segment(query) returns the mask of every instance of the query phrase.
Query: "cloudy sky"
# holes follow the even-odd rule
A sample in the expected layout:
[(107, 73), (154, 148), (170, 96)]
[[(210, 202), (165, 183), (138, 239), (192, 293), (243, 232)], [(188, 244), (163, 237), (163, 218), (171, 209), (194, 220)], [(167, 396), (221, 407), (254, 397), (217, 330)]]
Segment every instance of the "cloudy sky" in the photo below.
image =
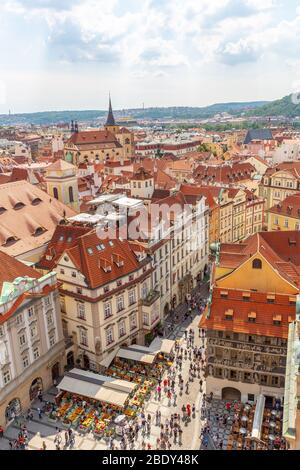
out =
[(107, 93), (111, 90), (114, 108), (150, 106), (199, 106), (226, 101), (273, 100), (300, 88), (300, 0), (0, 0), (0, 68), (0, 113), (52, 110), (73, 109), (107, 109)]

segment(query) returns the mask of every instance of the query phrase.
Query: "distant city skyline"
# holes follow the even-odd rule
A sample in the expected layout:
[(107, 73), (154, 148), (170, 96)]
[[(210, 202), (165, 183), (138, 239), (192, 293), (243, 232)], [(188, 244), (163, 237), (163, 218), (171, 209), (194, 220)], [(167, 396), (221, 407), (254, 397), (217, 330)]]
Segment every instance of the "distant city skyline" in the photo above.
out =
[(112, 0), (108, 2), (101, 0), (4, 0), (0, 5), (0, 38), (2, 46), (0, 86), (0, 114), (62, 110), (107, 109), (108, 93), (111, 91), (114, 109), (150, 107), (171, 106), (205, 106), (219, 102), (271, 100), (280, 98), (300, 88), (300, 8), (298, 0), (184, 0)]

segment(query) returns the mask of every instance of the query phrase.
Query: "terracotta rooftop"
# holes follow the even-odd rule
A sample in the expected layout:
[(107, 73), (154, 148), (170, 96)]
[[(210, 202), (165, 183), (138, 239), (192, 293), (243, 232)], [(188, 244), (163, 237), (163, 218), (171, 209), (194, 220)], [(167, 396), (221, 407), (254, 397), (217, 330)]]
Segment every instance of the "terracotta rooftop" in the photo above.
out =
[(266, 171), (265, 176), (271, 177), (280, 171), (286, 171), (290, 173), (295, 177), (300, 180), (300, 163), (299, 161), (295, 161), (293, 162), (285, 162), (281, 163), (275, 167), (269, 168)]
[(88, 227), (83, 226), (65, 225), (58, 225), (47, 247), (46, 251), (37, 266), (42, 269), (51, 270), (56, 266), (59, 259), (62, 253), (67, 249), (74, 247), (78, 243), (78, 238), (90, 232), (92, 229)]
[(212, 209), (216, 208), (218, 205), (216, 201), (216, 195), (213, 193), (212, 188), (208, 187), (204, 187), (193, 185), (182, 184), (180, 188), (180, 191), (184, 194), (186, 198), (189, 196), (204, 196), (206, 199), (208, 206)]
[(269, 209), (268, 212), (272, 212), (271, 213), (289, 217), (300, 220), (300, 193), (296, 193), (296, 194), (289, 196), (279, 203)]
[(176, 180), (174, 179), (164, 171), (160, 170), (162, 169), (157, 169), (157, 171), (154, 175), (155, 180), (155, 188), (164, 189), (168, 190), (173, 189), (176, 185)]
[(13, 282), (16, 278), (21, 277), (26, 277), (24, 276), (37, 279), (43, 275), (37, 271), (5, 253), (0, 251), (0, 292), (4, 282)]
[(236, 163), (232, 165), (227, 164), (212, 166), (203, 164), (198, 166), (194, 172), (194, 177), (200, 180), (213, 183), (218, 182), (227, 184), (250, 179), (254, 173), (256, 173), (254, 166), (249, 163)]
[(258, 252), (277, 270), (284, 279), (293, 284), (296, 288), (300, 287), (300, 231), (286, 231), (284, 232), (261, 232), (250, 237), (240, 244), (222, 244), (220, 255), (220, 267), (236, 268)]
[[(242, 333), (282, 338), (288, 339), (288, 327), (289, 323), (295, 320), (296, 312), (296, 303), (290, 304), (290, 295), (275, 295), (274, 303), (268, 303), (267, 298), (267, 294), (254, 292), (250, 293), (249, 300), (245, 301), (243, 298), (243, 291), (227, 289), (228, 294), (226, 298), (222, 297), (221, 293), (224, 289), (214, 287), (212, 303), (209, 317), (207, 309), (200, 322), (200, 326), (205, 329), (221, 331), (232, 331), (238, 333)], [(248, 315), (256, 313), (256, 318), (255, 323), (249, 322)], [(227, 311), (232, 311), (232, 320), (226, 320), (225, 315)], [(281, 325), (274, 325), (274, 320), (277, 316), (281, 318)]]
[(134, 180), (143, 181), (148, 180), (153, 178), (153, 176), (150, 172), (146, 170), (142, 167), (140, 167), (133, 175), (132, 180)]
[(100, 240), (95, 229), (93, 231), (78, 238), (77, 245), (65, 251), (66, 255), (70, 257), (76, 267), (84, 276), (90, 288), (98, 288), (133, 272), (140, 268), (141, 266), (128, 241), (116, 239), (112, 240)]
[(67, 218), (76, 215), (74, 211), (35, 186), (25, 181), (16, 182), (0, 185), (0, 250), (4, 251), (12, 256), (17, 256), (28, 252), (44, 245), (49, 242), (57, 225)]
[(117, 144), (118, 142), (114, 134), (108, 131), (104, 130), (98, 130), (96, 131), (82, 131), (73, 134), (69, 140), (69, 142), (76, 145), (81, 144), (104, 144), (102, 143), (111, 144)]
[(59, 159), (47, 167), (46, 171), (63, 171), (73, 169), (74, 171), (75, 167), (75, 166), (64, 160), (60, 159)]

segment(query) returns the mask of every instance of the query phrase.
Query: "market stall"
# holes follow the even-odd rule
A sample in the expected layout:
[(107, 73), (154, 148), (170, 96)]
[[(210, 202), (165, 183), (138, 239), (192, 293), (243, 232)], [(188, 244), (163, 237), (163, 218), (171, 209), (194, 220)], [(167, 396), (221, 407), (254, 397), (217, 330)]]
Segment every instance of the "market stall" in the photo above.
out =
[(118, 417), (126, 412), (127, 419), (135, 416), (135, 412), (130, 405), (130, 401), (136, 399), (136, 384), (113, 377), (101, 375), (90, 372), (77, 369), (74, 369), (67, 373), (57, 387), (60, 392), (56, 398), (56, 405), (48, 412), (48, 419), (54, 421), (59, 421), (63, 426), (77, 428), (80, 432), (84, 433), (92, 431), (95, 436), (109, 436), (115, 434), (115, 429), (114, 422)]
[(162, 354), (170, 357), (173, 353), (175, 348), (175, 341), (158, 337), (156, 337), (152, 342), (149, 348), (155, 354)]
[(129, 396), (135, 389), (136, 385), (132, 383), (117, 379), (108, 376), (104, 376), (90, 372), (78, 369), (74, 369), (66, 374), (58, 386), (59, 390), (68, 392), (98, 401), (103, 402), (117, 406), (123, 407)]
[(120, 348), (118, 352), (117, 353), (116, 357), (124, 359), (126, 359), (147, 364), (153, 364), (156, 358), (157, 354), (157, 353), (152, 351), (150, 348), (143, 346), (133, 345), (135, 346), (130, 346), (126, 348)]

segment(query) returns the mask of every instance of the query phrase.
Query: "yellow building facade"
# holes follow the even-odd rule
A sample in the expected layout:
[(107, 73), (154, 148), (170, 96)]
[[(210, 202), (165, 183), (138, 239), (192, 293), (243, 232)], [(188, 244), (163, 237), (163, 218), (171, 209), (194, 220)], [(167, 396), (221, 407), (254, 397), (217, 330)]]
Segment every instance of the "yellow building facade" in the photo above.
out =
[(76, 170), (75, 166), (63, 160), (59, 160), (47, 167), (46, 174), (45, 178), (47, 186), (47, 193), (52, 197), (58, 200), (63, 203), (77, 212), (79, 212), (79, 203), (78, 184)]

